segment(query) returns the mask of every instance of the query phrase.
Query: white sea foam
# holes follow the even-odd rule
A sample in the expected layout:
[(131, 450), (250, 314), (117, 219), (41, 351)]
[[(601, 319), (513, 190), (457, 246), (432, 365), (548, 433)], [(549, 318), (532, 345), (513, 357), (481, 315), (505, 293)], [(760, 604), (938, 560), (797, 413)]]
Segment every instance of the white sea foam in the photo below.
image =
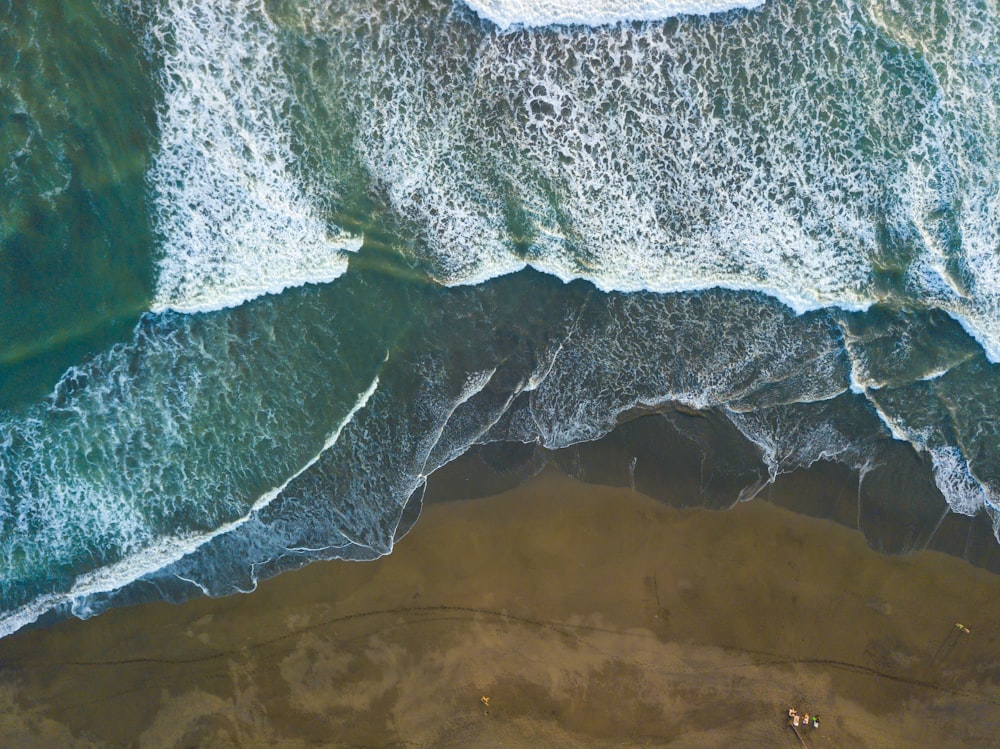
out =
[(192, 312), (234, 306), (264, 293), (276, 293), (291, 286), (332, 281), (347, 269), (347, 252), (358, 250), (361, 240), (324, 221), (318, 200), (311, 196), (304, 176), (299, 172), (286, 119), (293, 106), (290, 81), (282, 68), (274, 27), (260, 0), (235, 0), (205, 3), (194, 0), (172, 0), (165, 4), (151, 31), (162, 50), (164, 99), (158, 116), (159, 148), (148, 176), (152, 195), (154, 219), (162, 243), (153, 309)]
[[(800, 313), (825, 307), (864, 310), (874, 303), (871, 257), (879, 254), (872, 196), (880, 195), (883, 164), (844, 163), (847, 137), (874, 115), (861, 104), (849, 100), (835, 119), (808, 110), (779, 91), (762, 95), (732, 81), (770, 66), (749, 27), (747, 49), (734, 59), (710, 59), (701, 52), (726, 45), (712, 25), (690, 25), (668, 33), (659, 27), (603, 29), (595, 35), (565, 28), (556, 34), (488, 36), (476, 52), (469, 80), (441, 95), (455, 60), (441, 59), (442, 50), (401, 26), (385, 60), (367, 50), (362, 57), (372, 93), (362, 97), (358, 143), (362, 158), (396, 210), (426, 229), (425, 265), (442, 284), (476, 284), (529, 266), (567, 281), (584, 277), (602, 290), (674, 292), (718, 288), (767, 292)], [(848, 45), (854, 23), (846, 15), (832, 24), (846, 47), (858, 50), (858, 65), (873, 65), (864, 45)], [(712, 113), (716, 99), (758, 113), (751, 121)], [(801, 36), (789, 9), (768, 22)], [(511, 205), (518, 211), (522, 245), (511, 247)], [(510, 195), (499, 191), (494, 174), (508, 175)], [(458, 37), (453, 47), (468, 49)]]
[[(938, 307), (957, 319), (994, 361), (1000, 360), (1000, 192), (998, 181), (996, 87), (985, 64), (996, 57), (996, 23), (963, 17), (974, 4), (955, 3), (948, 26), (928, 22), (928, 39), (913, 18), (875, 32), (841, 4), (825, 8), (807, 30), (794, 3), (771, 4), (758, 13), (736, 15), (733, 23), (624, 26), (597, 30), (561, 28), (538, 34), (485, 34), (447, 12), (437, 15), (391, 2), (380, 8), (335, 2), (308, 17), (319, 37), (329, 34), (347, 73), (330, 91), (329, 105), (355, 108), (359, 157), (394, 209), (422, 230), (421, 262), (444, 284), (474, 284), (530, 266), (568, 281), (584, 277), (605, 291), (690, 291), (716, 287), (768, 293), (799, 313), (825, 307), (864, 310), (873, 304)], [(528, 3), (469, 0), (469, 7), (503, 27), (560, 24), (598, 25), (691, 12), (705, 13), (760, 3)], [(282, 123), (264, 113), (262, 129), (279, 168), (263, 180), (292, 202), (274, 233), (304, 229), (307, 247), (318, 215), (294, 163)], [(253, 50), (275, 51), (273, 29), (261, 6), (247, 1), (231, 23), (177, 1), (197, 29), (219, 27), (213, 38), (235, 38)], [(244, 99), (248, 90), (278, 113), (288, 107), (287, 85), (266, 88), (284, 75), (269, 56), (254, 75), (195, 102)], [(852, 356), (849, 386), (858, 395), (888, 384)], [(250, 251), (222, 276), (228, 284), (257, 262)], [(208, 235), (204, 247), (254, 246), (247, 240)], [(209, 276), (197, 282), (211, 289), (215, 272), (210, 252), (192, 261), (194, 275), (208, 259)], [(245, 127), (234, 109), (221, 119), (226, 138)], [(196, 34), (191, 59), (211, 59), (216, 53)], [(906, 425), (878, 412), (896, 437), (907, 440)], [(378, 40), (365, 47), (356, 30), (378, 27)], [(904, 47), (885, 56), (882, 35), (900, 39)], [(511, 214), (518, 214), (519, 245), (512, 243)], [(885, 279), (898, 271), (906, 280), (905, 290)], [(282, 278), (277, 270), (251, 278)], [(431, 10), (451, 4), (430, 0)]]
[(857, 457), (858, 449), (851, 439), (840, 433), (834, 425), (820, 420), (812, 422), (803, 421), (800, 413), (786, 412), (781, 409), (771, 409), (754, 412), (739, 413), (730, 411), (726, 414), (739, 431), (759, 448), (761, 457), (768, 471), (769, 481), (773, 482), (779, 475), (823, 461), (841, 461), (857, 468), (861, 465)]
[[(985, 509), (996, 520), (1000, 499), (992, 488), (978, 479), (960, 447), (945, 442), (932, 420), (924, 423), (910, 423), (927, 416), (926, 409), (922, 409), (908, 421), (901, 414), (889, 409), (870, 393), (868, 399), (878, 417), (896, 440), (907, 442), (916, 450), (929, 456), (933, 466), (934, 482), (953, 512), (972, 516)], [(936, 375), (932, 378), (923, 378), (923, 382), (937, 379)]]
[[(114, 591), (142, 577), (176, 562), (218, 537), (231, 532), (242, 526), (273, 501), (295, 479), (316, 463), (324, 453), (336, 443), (344, 429), (367, 404), (380, 385), (377, 374), (349, 412), (326, 438), (320, 450), (280, 485), (262, 494), (245, 515), (203, 533), (193, 533), (159, 537), (150, 544), (119, 561), (80, 575), (68, 591), (41, 595), (27, 604), (0, 616), (0, 639), (33, 622), (47, 612), (58, 606), (69, 605), (79, 618), (87, 618), (88, 610), (81, 604), (89, 596)], [(120, 504), (105, 500), (101, 505), (110, 514), (120, 514)], [(388, 353), (382, 364), (388, 360)]]
[(659, 20), (683, 14), (694, 15), (704, 15), (738, 9), (751, 9), (762, 5), (765, 0), (589, 0), (585, 2), (570, 0), (463, 0), (466, 4), (481, 17), (494, 23), (503, 30), (513, 26), (532, 27), (573, 24), (591, 26), (609, 25), (625, 21), (646, 21)]
[[(657, 25), (583, 30), (565, 27), (546, 34), (492, 34), (475, 47), (457, 33), (450, 48), (441, 38), (389, 22), (380, 30), (395, 41), (364, 52), (362, 67), (370, 92), (362, 99), (358, 142), (363, 160), (397, 211), (425, 227), (427, 267), (445, 284), (477, 283), (530, 266), (568, 281), (585, 277), (603, 290), (674, 292), (716, 287), (769, 293), (799, 312), (825, 307), (862, 310), (881, 302), (942, 308), (955, 318), (982, 346), (990, 361), (1000, 361), (1000, 196), (997, 89), (990, 65), (996, 58), (997, 25), (969, 3), (955, 3), (947, 26), (897, 13), (899, 26), (874, 32), (841, 6), (829, 7), (813, 33), (804, 32), (793, 4), (774, 4), (739, 18), (737, 24), (683, 24), (667, 33)], [(469, 1), (472, 8), (503, 26), (577, 21), (591, 23), (653, 13), (651, 5)], [(892, 62), (875, 42), (882, 33), (900, 39), (914, 54)], [(905, 290), (885, 287), (884, 277), (908, 250)], [(512, 252), (510, 206), (516, 206), (529, 236)], [(448, 49), (468, 50), (469, 74), (456, 76)], [(496, 173), (508, 175), (510, 195), (498, 195)], [(794, 80), (779, 71), (802, 67), (804, 75)], [(928, 71), (923, 54), (948, 75)], [(727, 54), (736, 38), (740, 52)]]
[(934, 476), (935, 482), (953, 512), (973, 516), (982, 510), (995, 511), (998, 505), (996, 498), (991, 499), (989, 492), (972, 474), (967, 462), (957, 447), (951, 446), (943, 446), (928, 450), (934, 467)]
[(934, 77), (936, 100), (927, 117), (923, 140), (916, 145), (911, 156), (918, 164), (909, 168), (903, 194), (924, 249), (908, 272), (914, 295), (948, 312), (982, 346), (990, 362), (1000, 362), (1000, 258), (996, 250), (1000, 243), (1000, 83), (995, 72), (1000, 64), (1000, 18), (975, 1), (910, 4), (904, 13), (893, 3), (863, 0), (866, 14), (890, 37), (919, 52)]

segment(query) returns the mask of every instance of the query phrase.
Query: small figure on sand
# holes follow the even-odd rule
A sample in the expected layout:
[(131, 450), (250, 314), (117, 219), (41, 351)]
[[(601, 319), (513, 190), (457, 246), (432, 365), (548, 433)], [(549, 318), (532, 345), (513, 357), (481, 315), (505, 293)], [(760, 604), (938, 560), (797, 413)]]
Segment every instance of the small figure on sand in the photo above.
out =
[(798, 712), (795, 708), (788, 708), (788, 725), (794, 728), (803, 727), (819, 728), (820, 717), (818, 714), (810, 715), (808, 712), (800, 716)]

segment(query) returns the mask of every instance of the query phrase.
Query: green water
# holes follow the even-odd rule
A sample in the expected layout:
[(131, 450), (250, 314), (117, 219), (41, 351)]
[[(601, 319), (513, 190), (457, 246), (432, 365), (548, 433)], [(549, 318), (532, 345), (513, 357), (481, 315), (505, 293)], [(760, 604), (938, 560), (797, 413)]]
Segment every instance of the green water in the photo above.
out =
[(155, 139), (156, 89), (136, 35), (105, 9), (90, 2), (5, 2), (0, 3), (0, 178), (3, 200), (0, 210), (0, 409), (15, 407), (47, 394), (65, 370), (115, 342), (127, 339), (152, 295), (154, 243), (146, 203), (146, 170)]

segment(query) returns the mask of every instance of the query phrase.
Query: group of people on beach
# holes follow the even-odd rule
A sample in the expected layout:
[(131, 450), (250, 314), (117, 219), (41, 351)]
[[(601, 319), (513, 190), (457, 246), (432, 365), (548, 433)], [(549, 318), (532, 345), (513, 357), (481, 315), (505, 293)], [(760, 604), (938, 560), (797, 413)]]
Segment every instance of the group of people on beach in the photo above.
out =
[(806, 727), (818, 728), (820, 723), (820, 717), (817, 713), (811, 716), (807, 713), (800, 715), (797, 710), (793, 708), (789, 708), (788, 713), (788, 724), (793, 727), (797, 728), (801, 726)]

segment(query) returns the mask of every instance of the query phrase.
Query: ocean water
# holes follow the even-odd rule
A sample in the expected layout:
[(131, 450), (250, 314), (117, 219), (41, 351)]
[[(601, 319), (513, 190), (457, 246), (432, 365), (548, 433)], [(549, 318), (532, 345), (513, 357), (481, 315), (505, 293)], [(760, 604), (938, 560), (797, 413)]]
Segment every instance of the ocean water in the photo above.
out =
[(466, 453), (528, 446), (577, 459), (591, 442), (625, 428), (627, 480), (641, 487), (672, 466), (700, 465), (700, 490), (718, 492), (718, 505), (756, 498), (782, 476), (809, 466), (834, 466), (858, 487), (857, 525), (889, 552), (923, 548), (955, 514), (1000, 522), (1000, 11), (988, 0), (833, 0), (570, 2), (519, 0), (219, 0), (0, 0), (0, 636), (45, 617), (91, 615), (126, 602), (251, 591), (259, 579), (319, 559), (369, 559), (386, 554), (418, 518), (427, 477)]

